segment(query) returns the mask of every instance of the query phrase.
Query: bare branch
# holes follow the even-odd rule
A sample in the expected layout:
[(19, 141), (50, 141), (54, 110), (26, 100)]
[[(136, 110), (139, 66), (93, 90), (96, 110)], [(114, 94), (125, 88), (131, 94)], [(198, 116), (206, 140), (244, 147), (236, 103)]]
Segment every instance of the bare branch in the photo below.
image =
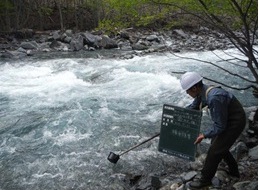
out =
[[(203, 76), (203, 78), (209, 81), (213, 82), (217, 84), (219, 84), (228, 88), (236, 90), (246, 90), (250, 88), (254, 89), (252, 90), (256, 90), (258, 89), (257, 86), (253, 85), (249, 85), (246, 87), (239, 88), (227, 85), (221, 82), (208, 78)], [(179, 74), (183, 74), (187, 72), (183, 71), (181, 72), (172, 72), (170, 73)]]
[(233, 57), (235, 58), (229, 59), (224, 59), (222, 58), (214, 52), (212, 50), (211, 53), (212, 53), (221, 60), (217, 62), (226, 62), (235, 66), (246, 68), (246, 66), (240, 65), (236, 63), (231, 62), (231, 61), (236, 60), (243, 61), (241, 62), (246, 62), (246, 61), (230, 55), (223, 51), (226, 55)]
[[(249, 27), (247, 23), (247, 19), (246, 21), (247, 15), (245, 13), (244, 14), (240, 5), (239, 7), (239, 5), (235, 0), (231, 0), (233, 6), (239, 13), (242, 20), (244, 26), (244, 30), (245, 32), (243, 33), (245, 37), (246, 36), (248, 45), (250, 45), (250, 38), (249, 31)], [(248, 10), (246, 11), (248, 11), (250, 6), (248, 6)], [(250, 3), (251, 5), (251, 0)]]
[(252, 36), (253, 36), (252, 40), (252, 44), (254, 44), (256, 37), (258, 38), (257, 32), (258, 26), (258, 17), (255, 22), (256, 24), (255, 23), (254, 28), (252, 32)]
[[(247, 67), (251, 72), (257, 84), (258, 78), (258, 73), (256, 67), (258, 70), (258, 63), (256, 55), (257, 55), (257, 50), (252, 47), (255, 41), (257, 36), (258, 16), (255, 16), (255, 19), (249, 17), (250, 11), (253, 6), (254, 0), (250, 0), (245, 3), (246, 8), (243, 12), (242, 7), (243, 0), (242, 2), (235, 0), (227, 0), (230, 4), (237, 14), (235, 18), (239, 19), (242, 23), (243, 28), (241, 30), (242, 36), (240, 36), (231, 29), (229, 23), (224, 20), (221, 15), (219, 16), (214, 14), (210, 10), (209, 4), (206, 3), (209, 1), (202, 0), (198, 0), (198, 2), (202, 8), (202, 12), (194, 12), (183, 6), (178, 5), (173, 3), (162, 3), (159, 1), (151, 0), (153, 3), (161, 5), (161, 4), (169, 6), (173, 6), (193, 16), (204, 22), (209, 26), (219, 31), (225, 35), (235, 47), (238, 51), (242, 53), (246, 58), (247, 56), (247, 61), (243, 60), (239, 61), (244, 61), (247, 65)], [(217, 67), (228, 73), (230, 73), (223, 68), (213, 65)], [(241, 76), (237, 76), (246, 81), (250, 81)], [(235, 76), (237, 75), (232, 73), (230, 74)], [(253, 80), (249, 82), (255, 83)], [(211, 64), (213, 63), (208, 63)]]
[(177, 55), (173, 52), (171, 50), (171, 54), (172, 54), (177, 57), (184, 59), (191, 60), (193, 60), (209, 64), (215, 66), (217, 68), (218, 68), (231, 75), (239, 78), (245, 81), (252, 83), (258, 83), (255, 81), (253, 81), (246, 78), (235, 73), (233, 73), (225, 69), (224, 68), (217, 65), (211, 62), (202, 60), (195, 58), (186, 57), (178, 55)]

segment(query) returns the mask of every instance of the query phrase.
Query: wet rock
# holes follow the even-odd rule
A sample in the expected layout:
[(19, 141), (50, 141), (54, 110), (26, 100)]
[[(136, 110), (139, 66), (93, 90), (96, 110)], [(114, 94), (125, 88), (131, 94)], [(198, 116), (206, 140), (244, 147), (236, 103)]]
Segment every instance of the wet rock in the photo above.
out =
[(52, 35), (53, 40), (61, 40), (61, 38), (60, 31), (54, 31)]
[(178, 190), (180, 186), (178, 183), (174, 183), (170, 186), (170, 190)]
[(187, 183), (185, 182), (192, 180), (197, 174), (197, 172), (195, 171), (191, 171), (187, 173), (183, 173), (181, 176), (182, 181), (183, 179), (183, 183)]
[(60, 47), (61, 45), (57, 40), (53, 40), (50, 44), (49, 47), (53, 49)]
[(87, 31), (81, 34), (82, 35), (84, 40), (84, 44), (85, 44), (91, 47), (98, 47), (97, 45), (100, 40), (101, 42), (102, 38), (100, 36), (94, 35)]
[(207, 154), (205, 153), (202, 154), (196, 158), (195, 162), (190, 163), (190, 168), (193, 170), (200, 170), (202, 167), (206, 158)]
[(38, 45), (37, 42), (33, 41), (29, 42), (22, 42), (20, 46), (21, 47), (25, 49), (37, 49)]
[(98, 46), (102, 48), (107, 49), (118, 48), (118, 45), (115, 40), (112, 39), (105, 35), (104, 36), (103, 35), (101, 39), (97, 44)]
[(160, 177), (155, 174), (150, 174), (145, 178), (144, 178), (140, 181), (139, 182), (136, 188), (134, 189), (139, 190), (143, 190), (150, 189), (155, 190), (160, 188), (161, 186), (161, 182), (159, 178)]
[(73, 35), (73, 31), (70, 29), (69, 29), (65, 31), (65, 33), (68, 37), (72, 37)]
[(239, 160), (244, 155), (248, 152), (248, 148), (244, 142), (239, 142), (235, 145), (234, 145), (232, 149), (230, 149), (230, 151), (233, 155), (235, 158), (235, 159)]
[(248, 119), (249, 123), (249, 127), (246, 132), (248, 132), (246, 133), (250, 136), (248, 137), (253, 137), (258, 136), (258, 108), (257, 108), (249, 114)]
[(32, 56), (33, 54), (32, 50), (27, 50), (26, 53), (27, 56)]
[(66, 36), (63, 40), (63, 42), (68, 43), (70, 43), (72, 41), (72, 37), (68, 36)]
[(223, 170), (218, 170), (215, 175), (219, 181), (225, 182), (225, 183), (230, 181), (229, 175), (228, 175), (227, 171)]
[(220, 189), (222, 186), (222, 182), (219, 178), (215, 177), (212, 179), (212, 188), (216, 189)]
[(252, 184), (250, 187), (251, 181), (242, 181), (244, 182), (239, 182), (234, 184), (233, 186), (235, 189), (236, 190), (257, 190), (257, 188), (255, 189), (256, 188), (251, 188)]
[(97, 50), (93, 47), (88, 47), (88, 50), (90, 51), (94, 51)]
[(26, 53), (27, 51), (27, 50), (21, 47), (20, 47), (16, 50), (19, 52)]
[(159, 178), (160, 177), (155, 176), (151, 176), (151, 186), (156, 189), (161, 187), (161, 182)]
[(258, 160), (258, 146), (255, 147), (249, 150), (248, 156), (249, 156), (251, 160)]
[(134, 58), (134, 55), (132, 54), (129, 54), (121, 56), (121, 59), (130, 59)]
[(159, 43), (160, 41), (157, 35), (150, 35), (146, 37), (146, 40), (151, 42), (154, 41)]
[(175, 31), (174, 29), (172, 33), (178, 36), (178, 37), (185, 38), (186, 38), (187, 40), (188, 36), (182, 29), (176, 29)]
[(133, 50), (144, 50), (148, 49), (148, 46), (147, 46), (143, 44), (137, 43), (138, 44), (133, 44), (132, 47)]
[(84, 40), (82, 36), (77, 36), (76, 38), (72, 39), (70, 43), (70, 47), (71, 51), (78, 51), (83, 49), (84, 45)]
[(24, 52), (14, 51), (6, 51), (1, 54), (1, 58), (3, 58), (16, 59), (21, 58), (26, 56), (28, 55)]

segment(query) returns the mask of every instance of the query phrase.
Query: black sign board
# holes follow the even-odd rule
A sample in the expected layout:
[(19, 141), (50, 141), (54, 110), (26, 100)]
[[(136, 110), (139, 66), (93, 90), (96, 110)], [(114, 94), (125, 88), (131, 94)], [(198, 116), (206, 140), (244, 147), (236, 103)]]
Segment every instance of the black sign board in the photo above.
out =
[(170, 105), (164, 103), (163, 109), (161, 125), (160, 136), (158, 150), (161, 152), (175, 156), (192, 161), (195, 160), (196, 146), (194, 142), (198, 136), (200, 131), (201, 119), (202, 114), (201, 111), (194, 110)]

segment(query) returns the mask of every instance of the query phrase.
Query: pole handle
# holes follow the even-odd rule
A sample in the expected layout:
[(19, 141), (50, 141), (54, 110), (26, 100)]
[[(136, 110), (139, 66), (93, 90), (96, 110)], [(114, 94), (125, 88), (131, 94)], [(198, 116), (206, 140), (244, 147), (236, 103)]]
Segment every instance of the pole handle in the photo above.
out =
[(153, 136), (148, 139), (147, 139), (144, 141), (132, 147), (120, 154), (120, 156), (121, 156), (126, 153), (134, 149), (147, 142), (151, 140), (160, 135), (160, 133), (157, 134)]

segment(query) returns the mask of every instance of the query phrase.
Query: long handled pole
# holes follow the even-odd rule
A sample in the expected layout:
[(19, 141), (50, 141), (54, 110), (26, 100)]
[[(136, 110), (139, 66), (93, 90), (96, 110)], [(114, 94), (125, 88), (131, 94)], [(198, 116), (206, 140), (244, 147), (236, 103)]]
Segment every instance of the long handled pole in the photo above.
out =
[(144, 141), (132, 147), (120, 154), (120, 156), (134, 149), (147, 142), (160, 135), (160, 133), (157, 134), (153, 136), (148, 139), (147, 139)]

